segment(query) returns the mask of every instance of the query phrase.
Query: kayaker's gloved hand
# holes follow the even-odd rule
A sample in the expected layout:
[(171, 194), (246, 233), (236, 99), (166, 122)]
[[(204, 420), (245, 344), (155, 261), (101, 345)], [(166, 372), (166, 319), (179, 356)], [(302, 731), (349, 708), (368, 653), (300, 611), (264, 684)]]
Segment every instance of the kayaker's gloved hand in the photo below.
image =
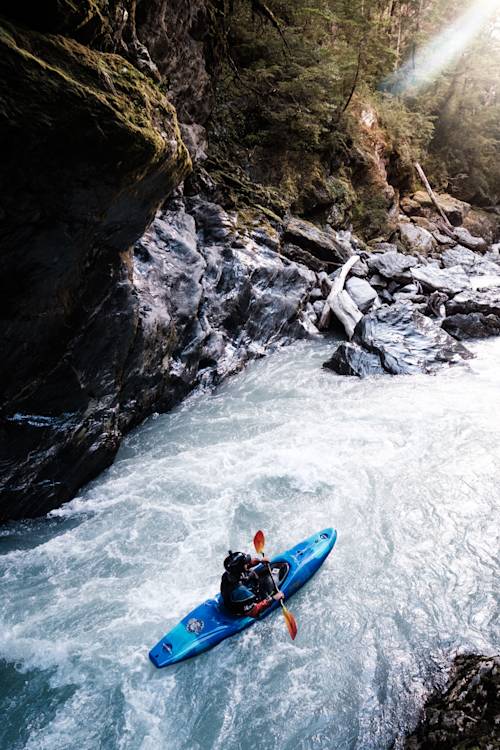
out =
[(283, 592), (279, 591), (278, 592), (274, 594), (272, 598), (276, 601), (279, 601), (285, 598)]

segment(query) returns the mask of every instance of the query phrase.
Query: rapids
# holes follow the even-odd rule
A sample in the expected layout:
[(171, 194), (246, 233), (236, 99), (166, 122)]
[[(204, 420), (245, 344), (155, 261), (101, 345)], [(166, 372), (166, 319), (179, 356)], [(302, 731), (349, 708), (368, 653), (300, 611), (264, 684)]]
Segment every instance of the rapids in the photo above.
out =
[[(253, 364), (212, 393), (195, 393), (170, 414), (152, 417), (126, 439), (113, 466), (83, 490), (78, 498), (42, 520), (8, 524), (0, 529), (0, 747), (5, 750), (316, 750), (387, 748), (413, 725), (425, 694), (457, 651), (493, 652), (499, 645), (498, 605), (500, 448), (499, 339), (474, 345), (476, 360), (433, 376), (346, 379), (320, 368), (333, 349), (331, 342), (301, 342)], [(250, 549), (254, 531), (264, 528), (270, 555), (331, 524), (338, 529), (338, 543), (317, 576), (289, 602), (300, 628), (295, 644), (290, 641), (279, 613), (193, 660), (159, 671), (147, 659), (148, 649), (189, 610), (218, 589), (222, 560), (228, 549)]]

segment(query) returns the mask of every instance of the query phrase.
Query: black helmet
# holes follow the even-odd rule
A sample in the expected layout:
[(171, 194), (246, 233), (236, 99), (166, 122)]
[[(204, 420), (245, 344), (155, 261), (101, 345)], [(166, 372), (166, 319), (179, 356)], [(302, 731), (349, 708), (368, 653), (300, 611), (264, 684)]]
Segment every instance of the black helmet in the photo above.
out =
[(224, 567), (229, 574), (235, 576), (241, 575), (244, 569), (244, 566), (251, 562), (251, 556), (241, 552), (235, 552), (229, 551), (227, 556), (224, 561)]

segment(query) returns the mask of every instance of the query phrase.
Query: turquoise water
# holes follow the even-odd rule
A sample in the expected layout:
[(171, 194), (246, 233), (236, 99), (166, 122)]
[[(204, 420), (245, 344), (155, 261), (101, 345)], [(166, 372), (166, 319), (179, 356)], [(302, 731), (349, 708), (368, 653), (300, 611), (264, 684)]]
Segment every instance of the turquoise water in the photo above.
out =
[[(477, 358), (469, 365), (426, 376), (358, 380), (339, 377), (319, 367), (332, 348), (330, 343), (300, 343), (254, 364), (212, 394), (195, 394), (170, 414), (151, 418), (127, 438), (114, 465), (64, 508), (39, 521), (10, 524), (0, 528), (0, 748), (8, 750), (208, 750), (385, 749), (412, 725), (429, 686), (444, 679), (443, 669), (455, 653), (472, 650), (488, 653), (499, 649), (497, 572), (499, 563), (500, 411), (499, 387), (500, 339), (476, 345)], [(279, 613), (190, 662), (158, 672), (147, 660), (148, 649), (191, 608), (217, 590), (226, 549), (250, 549), (256, 528), (264, 528), (270, 555), (331, 524), (338, 529), (338, 544), (315, 579), (289, 602), (300, 628), (296, 642), (290, 641)]]

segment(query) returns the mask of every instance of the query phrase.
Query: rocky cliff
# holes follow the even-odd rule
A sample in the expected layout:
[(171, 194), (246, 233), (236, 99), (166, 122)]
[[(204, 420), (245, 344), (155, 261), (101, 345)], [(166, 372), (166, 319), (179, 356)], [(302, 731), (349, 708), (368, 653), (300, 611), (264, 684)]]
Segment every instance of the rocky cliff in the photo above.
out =
[[(133, 278), (133, 243), (142, 235), (161, 203), (190, 170), (190, 158), (181, 138), (176, 113), (163, 89), (137, 68), (155, 67), (130, 25), (130, 8), (124, 3), (48, 3), (41, 12), (28, 3), (5, 4), (0, 30), (0, 127), (3, 149), (0, 178), (2, 339), (1, 408), (2, 497), (0, 519), (39, 514), (69, 498), (79, 486), (109, 463), (118, 448), (123, 421), (120, 417), (122, 396), (132, 361), (147, 361), (149, 342), (143, 333)], [(135, 61), (142, 55), (142, 64), (136, 67), (116, 49)]]
[(50, 2), (37, 11), (30, 3), (6, 3), (1, 23), (0, 126), (5, 152), (0, 179), (2, 321), (1, 486), (0, 520), (39, 515), (71, 498), (79, 487), (111, 463), (125, 431), (156, 409), (168, 409), (198, 383), (215, 383), (270, 347), (306, 332), (310, 321), (302, 312), (316, 277), (310, 270), (278, 255), (279, 238), (272, 226), (257, 228), (249, 213), (240, 218), (201, 198), (176, 199), (160, 212), (150, 232), (140, 239), (160, 207), (190, 171), (191, 162), (180, 127), (195, 159), (204, 153), (204, 123), (211, 106), (211, 84), (204, 61), (210, 57), (205, 36), (211, 9), (203, 2), (89, 2)]

